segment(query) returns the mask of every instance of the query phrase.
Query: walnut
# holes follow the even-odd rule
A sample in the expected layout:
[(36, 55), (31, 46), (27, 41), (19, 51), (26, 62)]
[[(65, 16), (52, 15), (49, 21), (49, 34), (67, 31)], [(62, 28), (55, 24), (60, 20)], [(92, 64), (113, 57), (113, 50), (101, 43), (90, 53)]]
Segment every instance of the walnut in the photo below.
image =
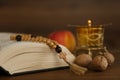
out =
[(106, 52), (105, 51), (104, 55), (107, 60), (109, 65), (111, 65), (115, 60), (114, 56), (110, 53)]
[(104, 49), (105, 51), (103, 55), (104, 55), (107, 60), (109, 65), (110, 65), (115, 61), (115, 57), (112, 55), (114, 54), (112, 54), (108, 51), (106, 47), (104, 47)]
[(107, 69), (108, 65), (107, 59), (103, 56), (101, 55), (96, 56), (94, 57), (92, 62), (91, 63), (93, 71), (94, 70), (99, 71), (103, 71)]
[(78, 55), (75, 60), (74, 62), (78, 65), (81, 66), (87, 67), (89, 63), (90, 64), (92, 61), (92, 57), (88, 54), (83, 53), (83, 54)]

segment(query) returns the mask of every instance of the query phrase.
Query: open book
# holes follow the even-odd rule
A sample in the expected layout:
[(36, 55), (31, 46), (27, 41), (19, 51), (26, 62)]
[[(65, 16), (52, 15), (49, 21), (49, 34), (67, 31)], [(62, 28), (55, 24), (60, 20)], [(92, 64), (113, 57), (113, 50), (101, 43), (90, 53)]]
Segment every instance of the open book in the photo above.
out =
[[(0, 33), (0, 67), (11, 75), (19, 73), (24, 73), (34, 71), (50, 69), (57, 68), (66, 67), (69, 65), (65, 63), (64, 60), (60, 59), (55, 51), (48, 46), (44, 43), (33, 42), (29, 42), (25, 41), (27, 42), (21, 41), (22, 42), (11, 41), (10, 39), (10, 35), (13, 33)], [(64, 46), (60, 45), (64, 53), (65, 52), (67, 55), (67, 60), (72, 63), (75, 58), (71, 52), (66, 48)]]

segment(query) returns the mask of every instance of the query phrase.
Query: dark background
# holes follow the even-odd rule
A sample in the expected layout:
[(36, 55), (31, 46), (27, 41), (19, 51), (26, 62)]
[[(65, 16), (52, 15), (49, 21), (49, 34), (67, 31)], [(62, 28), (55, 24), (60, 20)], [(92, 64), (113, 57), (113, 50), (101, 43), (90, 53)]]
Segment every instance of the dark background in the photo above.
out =
[(120, 5), (120, 0), (0, 0), (0, 31), (3, 32), (16, 32), (31, 33), (45, 35), (45, 36), (52, 32), (53, 31), (57, 30), (70, 29), (72, 32), (74, 28), (71, 28), (73, 29), (67, 27), (68, 24), (81, 24), (79, 25), (88, 24), (86, 23), (88, 19), (92, 19), (93, 20), (93, 24), (103, 24), (112, 23), (112, 26), (109, 26), (105, 27), (105, 44), (108, 44), (115, 47), (119, 48), (120, 42), (119, 44), (120, 39), (119, 37), (120, 31), (119, 26), (120, 28), (120, 9), (119, 11)]

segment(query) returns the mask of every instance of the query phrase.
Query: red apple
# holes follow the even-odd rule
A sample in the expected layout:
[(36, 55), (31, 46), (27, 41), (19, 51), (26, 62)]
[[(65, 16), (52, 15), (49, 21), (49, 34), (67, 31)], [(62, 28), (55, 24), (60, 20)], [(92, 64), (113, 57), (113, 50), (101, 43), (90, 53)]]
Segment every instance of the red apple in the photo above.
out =
[(50, 33), (48, 37), (51, 39), (56, 41), (60, 44), (64, 45), (66, 47), (71, 51), (73, 51), (75, 49), (76, 45), (75, 37), (74, 36), (72, 32), (67, 30), (60, 30), (62, 31), (57, 31), (51, 33), (51, 35)]

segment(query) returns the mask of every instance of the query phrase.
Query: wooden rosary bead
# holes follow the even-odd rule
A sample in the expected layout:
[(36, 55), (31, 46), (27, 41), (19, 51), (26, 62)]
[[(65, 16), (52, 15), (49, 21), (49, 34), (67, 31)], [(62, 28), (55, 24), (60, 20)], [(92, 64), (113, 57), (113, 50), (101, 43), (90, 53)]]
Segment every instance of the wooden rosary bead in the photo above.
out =
[(24, 36), (25, 35), (21, 34), (22, 38), (22, 41), (24, 41)]
[(16, 35), (12, 35), (14, 36), (10, 36), (10, 40), (15, 40)]
[(53, 40), (51, 41), (55, 43), (53, 44), (56, 44), (57, 46), (58, 42)]
[(24, 37), (25, 37), (24, 41), (28, 41), (28, 35), (25, 34)]
[(48, 39), (46, 40), (46, 44), (50, 45), (51, 41), (52, 40)]
[(38, 42), (42, 42), (43, 38), (40, 36), (38, 36), (38, 40), (39, 38)]
[(58, 46), (54, 44), (55, 45), (53, 45), (50, 47), (54, 49)]
[(32, 42), (35, 42), (35, 38), (33, 36), (31, 39)]
[(55, 45), (53, 42), (50, 42), (49, 45), (51, 47)]
[(36, 37), (35, 40), (35, 42), (39, 42), (39, 37)]
[(29, 36), (27, 40), (30, 41), (31, 41), (31, 37)]
[(29, 37), (27, 37), (28, 39), (26, 40), (30, 41), (31, 35), (30, 34), (26, 35)]
[(46, 43), (47, 39), (45, 38), (44, 37), (42, 41), (45, 43)]

